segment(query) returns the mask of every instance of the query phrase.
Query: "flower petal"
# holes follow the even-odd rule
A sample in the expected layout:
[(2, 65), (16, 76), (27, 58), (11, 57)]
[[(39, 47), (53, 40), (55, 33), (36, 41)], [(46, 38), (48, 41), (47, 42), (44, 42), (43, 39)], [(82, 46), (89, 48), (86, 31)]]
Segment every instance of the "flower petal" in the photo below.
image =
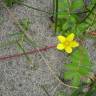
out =
[(73, 40), (75, 35), (73, 34), (75, 33), (72, 33), (68, 35), (66, 39), (69, 41), (72, 41)]
[(67, 53), (72, 53), (72, 48), (70, 47), (66, 47), (65, 50)]
[(59, 50), (63, 50), (65, 48), (63, 44), (61, 43), (57, 45), (57, 49)]
[(79, 45), (79, 43), (75, 41), (72, 41), (70, 44), (70, 46), (74, 48), (74, 47), (78, 47)]
[(61, 35), (56, 37), (58, 38), (58, 40), (62, 43), (66, 42), (65, 41), (65, 37)]

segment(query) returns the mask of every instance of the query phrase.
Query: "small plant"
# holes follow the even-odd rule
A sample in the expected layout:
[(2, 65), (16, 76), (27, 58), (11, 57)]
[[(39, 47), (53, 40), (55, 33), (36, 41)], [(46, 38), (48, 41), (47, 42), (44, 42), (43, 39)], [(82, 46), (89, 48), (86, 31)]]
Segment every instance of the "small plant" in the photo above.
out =
[(64, 74), (64, 78), (67, 79), (71, 80), (71, 84), (74, 86), (78, 86), (80, 83), (81, 82), (82, 82), (82, 79), (86, 81), (83, 81), (84, 82), (86, 82), (90, 73), (91, 73), (91, 62), (86, 48), (80, 46), (79, 49), (75, 50), (76, 51), (72, 53), (70, 57), (71, 63), (70, 64), (66, 64), (64, 65), (67, 69), (66, 73), (65, 71)]
[[(24, 47), (24, 45), (26, 38), (25, 34), (23, 32), (19, 32), (23, 34), (20, 35), (20, 38), (19, 43), (17, 40), (17, 45), (19, 46), (17, 46), (19, 50), (23, 52), (24, 53), (26, 53), (26, 51)], [(20, 24), (25, 31), (27, 32), (28, 31), (30, 26), (30, 22), (28, 18), (24, 18), (26, 19), (21, 20)], [(31, 63), (31, 60), (28, 55), (25, 55), (28, 62)]]
[[(88, 85), (87, 82), (87, 81), (90, 76), (91, 71), (92, 73), (92, 62), (90, 57), (86, 48), (84, 47), (83, 42), (87, 37), (86, 36), (87, 32), (86, 30), (95, 25), (96, 25), (96, 0), (90, 0), (92, 1), (84, 0), (54, 0), (55, 4), (53, 5), (55, 5), (53, 17), (54, 17), (55, 23), (53, 23), (53, 27), (54, 27), (55, 34), (60, 42), (57, 46), (57, 49), (61, 50), (65, 50), (65, 52), (70, 53), (69, 56), (70, 59), (69, 64), (64, 64), (64, 66), (66, 69), (66, 71), (64, 73), (64, 80), (68, 80), (72, 86), (76, 86), (78, 87), (78, 91), (80, 91), (79, 87), (80, 89), (81, 87), (79, 86), (85, 86), (84, 84)], [(73, 40), (74, 36), (74, 33), (80, 42), (79, 43)], [(89, 93), (88, 91), (93, 92), (93, 91), (89, 89), (85, 94), (80, 96), (92, 96), (87, 94)], [(72, 52), (72, 48), (75, 48), (73, 47), (78, 47), (77, 49)], [(96, 86), (95, 88), (91, 86), (93, 90), (95, 90), (94, 93), (96, 90)], [(72, 96), (79, 96), (79, 95), (80, 94), (74, 95), (72, 93)], [(96, 84), (96, 82), (95, 81), (93, 85)], [(75, 94), (76, 90), (75, 92), (72, 92)], [(61, 94), (60, 96), (62, 96)], [(71, 33), (73, 34), (70, 34)], [(65, 37), (66, 36), (68, 37)]]
[[(82, 35), (85, 31), (90, 25), (91, 24), (93, 24), (93, 22), (95, 19), (94, 14), (95, 16), (96, 1), (94, 0), (90, 0), (92, 1), (87, 3), (89, 4), (87, 4), (86, 5), (87, 0), (56, 0), (58, 1), (54, 0), (57, 4), (55, 5), (56, 7), (54, 11), (55, 11), (53, 16), (54, 16), (55, 19), (55, 23), (53, 24), (55, 27), (55, 34), (58, 35), (65, 35), (70, 33), (71, 32), (75, 34), (80, 37), (80, 36), (84, 36)], [(85, 1), (86, 1), (86, 2), (82, 2)]]

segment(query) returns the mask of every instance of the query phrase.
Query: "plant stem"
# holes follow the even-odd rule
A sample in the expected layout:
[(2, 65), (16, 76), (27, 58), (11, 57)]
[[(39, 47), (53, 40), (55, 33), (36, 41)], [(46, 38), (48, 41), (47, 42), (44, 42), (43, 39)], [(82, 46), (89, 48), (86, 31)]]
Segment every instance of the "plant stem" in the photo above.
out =
[(55, 20), (55, 35), (57, 33), (57, 29), (58, 21), (58, 0), (55, 1), (56, 5), (56, 9)]
[[(16, 42), (20, 48), (23, 52), (24, 53), (26, 53), (24, 48), (23, 46), (22, 48), (22, 46), (18, 41)], [(27, 54), (25, 54), (25, 56), (29, 63), (32, 62), (30, 58)]]
[(55, 48), (57, 46), (55, 45), (51, 45), (53, 46), (49, 46), (42, 48), (38, 49), (40, 50), (36, 49), (32, 50), (22, 53), (13, 54), (13, 55), (0, 56), (0, 61), (11, 59), (17, 58), (25, 55), (37, 53), (40, 51), (40, 52), (47, 51), (49, 49)]
[(48, 96), (50, 96), (48, 92), (44, 86), (42, 85), (39, 86), (44, 90), (47, 95)]

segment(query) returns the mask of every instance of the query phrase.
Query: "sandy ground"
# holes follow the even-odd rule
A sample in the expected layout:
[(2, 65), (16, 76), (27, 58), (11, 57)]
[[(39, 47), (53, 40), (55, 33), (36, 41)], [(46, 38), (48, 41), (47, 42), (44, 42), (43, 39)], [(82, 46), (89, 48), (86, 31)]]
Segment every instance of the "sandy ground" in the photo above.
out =
[[(30, 55), (31, 61), (32, 59), (32, 64), (28, 64), (26, 59), (25, 56), (21, 57), (11, 60), (4, 61), (0, 61), (0, 96), (56, 96), (56, 92), (60, 90), (62, 90), (65, 92), (70, 93), (70, 91), (64, 86), (54, 78), (54, 76), (46, 64), (46, 63), (51, 66), (52, 70), (57, 74), (55, 75), (60, 75), (60, 72), (65, 70), (64, 69), (63, 66), (65, 62), (64, 62), (66, 59), (66, 54), (64, 54), (60, 52), (55, 49), (51, 49), (46, 52), (42, 52), (43, 58), (39, 53)], [(29, 34), (31, 34), (32, 38), (37, 45), (37, 47), (44, 47), (47, 45), (52, 45), (57, 43), (56, 37), (52, 36), (52, 31), (49, 27), (49, 26), (51, 23), (50, 19), (49, 21), (49, 16), (45, 13), (36, 11), (23, 6), (15, 5), (10, 10), (15, 13), (19, 20), (21, 20), (25, 18), (29, 18), (31, 25), (29, 30)], [(14, 21), (8, 13), (6, 9), (0, 6), (0, 15), (2, 18), (0, 24), (0, 37), (1, 42), (5, 40), (6, 43), (8, 39), (9, 40), (13, 40), (15, 38), (11, 37), (7, 37), (7, 34), (20, 31), (16, 26), (14, 23)], [(52, 9), (52, 0), (26, 0), (26, 4), (28, 4), (35, 7), (43, 10), (48, 11)], [(18, 50), (16, 47), (17, 45), (15, 44), (11, 44), (13, 45), (2, 47), (4, 48), (0, 48), (0, 56), (5, 55), (12, 54), (18, 52)], [(96, 51), (94, 46), (94, 40), (86, 40), (85, 44), (89, 51), (90, 56), (91, 56), (94, 63), (96, 63)], [(33, 48), (33, 47), (25, 43), (24, 45), (27, 51), (28, 50), (29, 50)], [(95, 70), (96, 67), (92, 68)], [(47, 94), (48, 91), (49, 95)]]
[[(46, 62), (51, 66), (55, 73), (59, 75), (60, 72), (59, 72), (62, 68), (64, 62), (62, 57), (64, 57), (62, 53), (58, 52), (57, 50), (51, 49), (44, 53), (44, 52), (42, 53), (44, 56), (46, 60), (44, 61), (42, 58), (38, 53), (36, 54), (31, 55), (30, 57), (32, 60), (32, 64), (28, 64), (26, 59), (24, 56), (16, 59), (14, 60), (9, 60), (0, 62), (0, 96), (48, 96), (48, 95), (44, 89), (45, 88), (48, 92), (50, 96), (56, 95), (55, 94), (57, 89), (58, 91), (59, 87), (61, 90), (62, 85), (56, 80), (48, 68), (49, 67), (45, 64)], [(25, 18), (29, 18), (30, 22), (31, 22), (31, 26), (29, 30), (30, 34), (31, 34), (33, 39), (36, 43), (38, 47), (44, 47), (47, 45), (51, 45), (56, 43), (56, 37), (52, 37), (52, 30), (49, 29), (49, 24), (51, 23), (48, 16), (47, 17), (45, 13), (36, 11), (23, 6), (19, 6), (17, 5), (10, 9), (10, 10), (15, 13), (17, 17), (21, 20)], [(7, 34), (15, 32), (18, 32), (19, 30), (15, 25), (13, 22), (14, 22), (8, 13), (5, 8), (0, 8), (2, 9), (0, 13), (0, 14), (2, 17), (2, 21), (0, 29), (0, 33), (1, 41), (3, 41), (7, 42), (7, 40), (13, 40), (14, 38), (10, 37), (12, 38), (7, 37)], [(50, 10), (51, 7), (52, 9), (52, 2), (49, 0), (27, 0), (26, 3), (37, 8), (39, 8), (46, 11)], [(0, 56), (5, 55), (12, 54), (17, 52), (16, 46), (17, 45), (13, 44), (9, 46), (6, 46), (0, 49)], [(26, 49), (28, 50), (32, 48), (32, 47), (25, 44)], [(44, 88), (40, 87), (43, 86), (44, 86)], [(34, 68), (32, 67), (34, 64)]]

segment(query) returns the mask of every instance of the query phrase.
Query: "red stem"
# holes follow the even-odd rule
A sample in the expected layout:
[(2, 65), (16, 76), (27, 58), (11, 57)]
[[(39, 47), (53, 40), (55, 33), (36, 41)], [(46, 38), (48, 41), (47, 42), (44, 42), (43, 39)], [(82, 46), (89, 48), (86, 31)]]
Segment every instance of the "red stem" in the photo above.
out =
[(11, 59), (13, 59), (21, 56), (30, 54), (37, 53), (40, 51), (40, 52), (47, 51), (49, 49), (55, 48), (56, 46), (57, 45), (53, 45), (51, 46), (47, 46), (43, 48), (31, 50), (24, 53), (19, 53), (11, 55), (1, 56), (0, 57), (0, 61)]
[(89, 35), (96, 36), (96, 32), (88, 32)]

